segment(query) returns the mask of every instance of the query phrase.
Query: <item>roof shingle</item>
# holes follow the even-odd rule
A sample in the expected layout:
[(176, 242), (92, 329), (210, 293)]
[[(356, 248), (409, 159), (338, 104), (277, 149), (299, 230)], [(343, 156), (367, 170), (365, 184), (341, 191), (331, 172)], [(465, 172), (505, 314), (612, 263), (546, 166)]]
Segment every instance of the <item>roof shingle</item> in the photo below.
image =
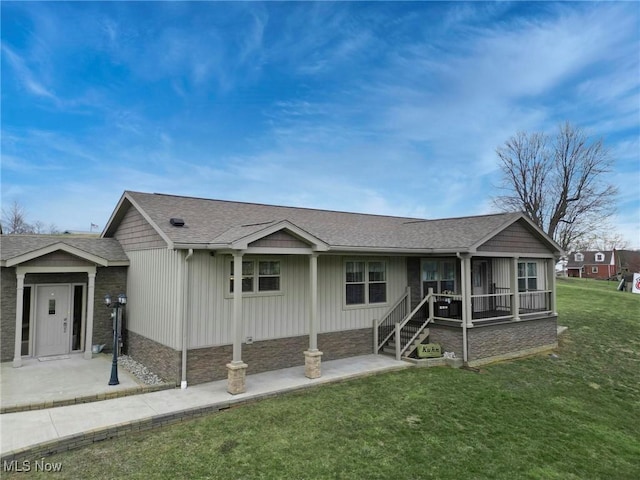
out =
[[(231, 242), (274, 223), (286, 220), (325, 242), (333, 248), (403, 249), (465, 251), (475, 246), (489, 235), (496, 232), (520, 218), (521, 213), (507, 213), (435, 220), (353, 213), (206, 199), (162, 194), (153, 194), (127, 191), (124, 196), (148, 216), (155, 225), (177, 246), (181, 244), (218, 244)], [(185, 227), (177, 228), (170, 224), (171, 217), (179, 217), (185, 220)], [(106, 234), (111, 233), (108, 226)]]
[(4, 261), (60, 243), (62, 243), (99, 257), (103, 258), (110, 262), (127, 262), (128, 258), (118, 241), (112, 238), (82, 237), (78, 237), (63, 235), (0, 235), (0, 260)]

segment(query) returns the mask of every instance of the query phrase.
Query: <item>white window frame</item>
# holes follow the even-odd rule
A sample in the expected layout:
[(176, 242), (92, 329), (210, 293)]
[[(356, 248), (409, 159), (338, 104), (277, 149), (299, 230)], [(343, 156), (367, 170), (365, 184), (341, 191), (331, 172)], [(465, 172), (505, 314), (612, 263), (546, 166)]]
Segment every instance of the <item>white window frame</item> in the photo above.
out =
[[(343, 262), (342, 277), (343, 303), (343, 308), (347, 309), (351, 309), (367, 307), (380, 307), (388, 305), (389, 297), (389, 289), (388, 268), (389, 264), (386, 258), (356, 258), (345, 258)], [(363, 284), (364, 288), (364, 303), (347, 303), (347, 285)], [(364, 276), (363, 281), (347, 281), (347, 264), (353, 262), (360, 263), (364, 263)], [(385, 284), (385, 300), (382, 302), (370, 302), (370, 285)], [(375, 273), (370, 271), (370, 263), (381, 263), (383, 266), (384, 276), (384, 280), (370, 280), (370, 273)]]
[[(433, 289), (435, 294), (443, 293), (445, 291), (450, 291), (459, 294), (458, 287), (458, 266), (455, 258), (447, 257), (438, 257), (436, 258), (422, 258), (420, 264), (420, 287), (422, 291), (422, 297), (426, 296), (428, 292), (425, 290), (424, 283), (429, 282), (436, 282), (437, 288)], [(434, 262), (437, 264), (436, 277), (438, 278), (428, 280), (424, 278), (425, 269), (424, 265), (429, 262)], [(450, 264), (452, 267), (453, 278), (444, 278), (446, 270), (445, 264)], [(443, 288), (444, 284), (450, 283), (453, 282), (453, 290)]]
[(575, 253), (574, 258), (576, 262), (583, 262), (584, 260), (584, 255), (581, 253)]
[(595, 254), (595, 261), (598, 262), (604, 262), (605, 258), (604, 254), (599, 252)]
[[(540, 281), (538, 274), (538, 266), (537, 262), (528, 260), (518, 261), (518, 268), (517, 272), (518, 280), (518, 292), (521, 293), (533, 291), (540, 291), (539, 287)], [(535, 288), (530, 288), (530, 280), (535, 280)], [(520, 288), (520, 280), (524, 280), (525, 288), (523, 289)], [(522, 264), (524, 267), (524, 273), (522, 276), (520, 268)], [(530, 268), (532, 265), (536, 273), (532, 274)]]
[(591, 271), (592, 274), (597, 274), (599, 273), (599, 269), (598, 266), (592, 266)]
[[(251, 277), (253, 279), (252, 284), (252, 290), (242, 292), (242, 296), (268, 296), (283, 295), (283, 269), (284, 263), (281, 258), (258, 257), (242, 258), (243, 263), (253, 263), (252, 275), (243, 275), (243, 279)], [(231, 288), (231, 280), (234, 280), (233, 269), (234, 257), (228, 259), (225, 265), (225, 298), (233, 298), (234, 294)], [(279, 275), (269, 274), (260, 275), (259, 267), (261, 262), (277, 262), (279, 265)], [(279, 290), (259, 290), (260, 278), (274, 278), (279, 277)]]

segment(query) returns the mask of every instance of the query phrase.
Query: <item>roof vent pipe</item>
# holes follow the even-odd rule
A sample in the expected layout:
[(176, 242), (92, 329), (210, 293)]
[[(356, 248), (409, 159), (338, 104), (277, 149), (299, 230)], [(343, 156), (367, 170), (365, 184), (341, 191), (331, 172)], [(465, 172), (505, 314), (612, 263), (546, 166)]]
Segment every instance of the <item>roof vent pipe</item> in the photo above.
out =
[(170, 218), (170, 222), (172, 226), (179, 227), (183, 227), (185, 224), (184, 220), (181, 218)]

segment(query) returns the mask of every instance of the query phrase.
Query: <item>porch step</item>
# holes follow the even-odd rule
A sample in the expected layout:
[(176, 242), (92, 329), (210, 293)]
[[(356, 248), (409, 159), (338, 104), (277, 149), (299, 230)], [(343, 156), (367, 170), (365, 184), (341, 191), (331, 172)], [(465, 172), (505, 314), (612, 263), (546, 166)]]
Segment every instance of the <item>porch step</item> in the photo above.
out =
[(406, 352), (405, 351), (405, 356), (410, 356), (418, 347), (421, 344), (426, 340), (428, 339), (429, 333), (429, 328), (425, 328), (422, 332), (416, 339)]
[[(403, 356), (410, 356), (418, 347), (422, 343), (428, 338), (429, 334), (429, 328), (425, 328), (421, 334), (416, 338), (411, 346), (405, 351)], [(382, 347), (382, 352), (390, 355), (395, 356), (396, 350), (395, 351), (396, 346), (394, 336)], [(414, 334), (417, 330), (417, 327), (413, 332)]]

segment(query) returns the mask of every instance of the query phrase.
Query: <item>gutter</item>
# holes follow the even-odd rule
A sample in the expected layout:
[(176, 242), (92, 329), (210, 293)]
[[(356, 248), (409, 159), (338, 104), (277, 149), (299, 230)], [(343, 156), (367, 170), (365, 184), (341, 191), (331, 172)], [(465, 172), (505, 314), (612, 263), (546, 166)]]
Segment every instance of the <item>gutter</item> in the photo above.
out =
[[(396, 247), (362, 247), (350, 246), (330, 245), (328, 249), (318, 251), (324, 254), (334, 254), (338, 255), (347, 254), (355, 254), (370, 255), (374, 254), (401, 255), (413, 255), (456, 254), (460, 252), (449, 249), (444, 249), (422, 248), (418, 247), (414, 248)], [(200, 250), (221, 251), (226, 253), (230, 253), (235, 250), (231, 243), (188, 243), (174, 243), (171, 248), (174, 249), (187, 249)], [(471, 249), (464, 252), (472, 254), (477, 253)]]
[(183, 291), (183, 296), (182, 329), (182, 344), (181, 379), (181, 383), (180, 385), (181, 389), (187, 389), (187, 360), (188, 338), (188, 323), (189, 303), (188, 299), (189, 289), (189, 261), (193, 255), (193, 249), (190, 248), (185, 258), (184, 275), (183, 279), (185, 283), (182, 285)]

